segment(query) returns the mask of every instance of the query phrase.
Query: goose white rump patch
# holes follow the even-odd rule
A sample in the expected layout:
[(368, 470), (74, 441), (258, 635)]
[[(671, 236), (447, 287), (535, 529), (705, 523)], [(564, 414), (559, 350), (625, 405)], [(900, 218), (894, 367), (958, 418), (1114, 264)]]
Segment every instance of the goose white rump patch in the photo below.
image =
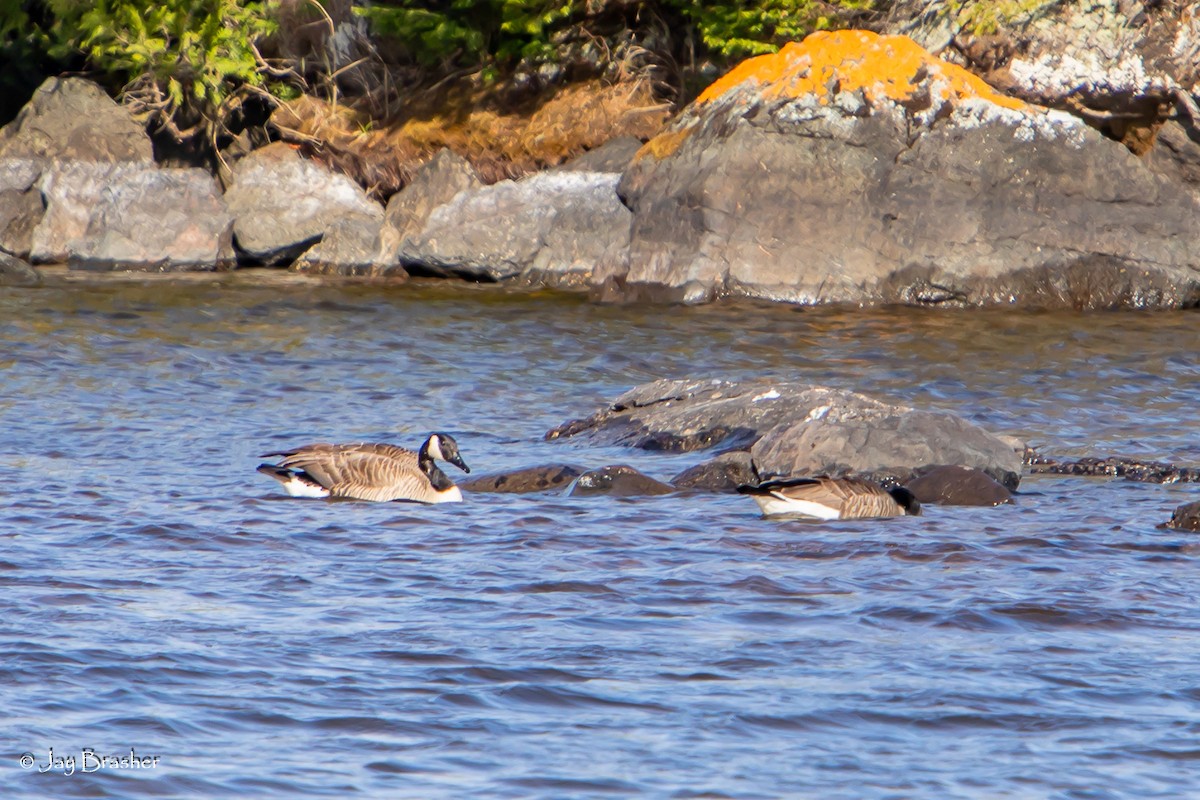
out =
[(815, 502), (790, 498), (778, 493), (772, 493), (768, 495), (752, 495), (766, 516), (793, 516), (824, 520), (834, 520), (840, 518), (840, 510), (823, 505)]

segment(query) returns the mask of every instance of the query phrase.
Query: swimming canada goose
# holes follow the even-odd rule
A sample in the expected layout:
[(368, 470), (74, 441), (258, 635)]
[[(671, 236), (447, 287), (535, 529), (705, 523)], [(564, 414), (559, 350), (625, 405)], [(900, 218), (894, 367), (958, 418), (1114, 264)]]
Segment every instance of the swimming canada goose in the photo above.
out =
[(818, 520), (858, 519), (921, 514), (920, 502), (906, 488), (898, 487), (888, 490), (875, 483), (857, 478), (834, 478), (820, 476), (813, 478), (797, 478), (771, 481), (756, 485), (740, 485), (737, 492), (750, 495), (758, 504), (766, 516), (785, 515)]
[(431, 503), (462, 502), (462, 492), (436, 464), (435, 460), (446, 461), (469, 473), (469, 469), (459, 454), (456, 441), (447, 433), (432, 433), (416, 452), (390, 444), (312, 444), (286, 451), (263, 454), (262, 458), (283, 457), (278, 464), (261, 464), (257, 470), (281, 482), (289, 495), (299, 497), (339, 497), (381, 502), (398, 500)]

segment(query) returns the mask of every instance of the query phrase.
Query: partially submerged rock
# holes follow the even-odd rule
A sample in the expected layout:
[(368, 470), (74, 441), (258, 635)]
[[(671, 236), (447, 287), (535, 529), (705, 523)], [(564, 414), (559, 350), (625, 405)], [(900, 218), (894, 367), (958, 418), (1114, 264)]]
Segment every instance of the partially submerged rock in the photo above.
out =
[(906, 37), (844, 31), (814, 34), (771, 55), (750, 59), (711, 86), (668, 130), (646, 144), (620, 182), (619, 192), (633, 212), (630, 256), (625, 267), (598, 269), (592, 281), (603, 298), (702, 301), (733, 294), (798, 303), (1008, 305), (1060, 308), (1177, 307), (1200, 304), (1200, 202), (1182, 181), (1155, 174), (1127, 150), (1075, 118), (998, 94), (971, 73), (929, 55)]
[(1170, 520), (1161, 527), (1193, 531), (1200, 531), (1200, 501), (1184, 504), (1176, 508)]
[(1183, 467), (1168, 463), (1116, 456), (1098, 457), (1087, 457), (1075, 460), (1062, 460), (1040, 455), (1030, 463), (1030, 473), (1036, 473), (1098, 477), (1121, 477), (1131, 481), (1162, 484), (1173, 483), (1200, 482), (1200, 467)]
[(483, 493), (532, 493), (564, 489), (576, 478), (584, 473), (584, 469), (571, 465), (553, 464), (525, 468), (509, 472), (480, 476), (457, 484), (463, 491)]
[(26, 287), (37, 286), (41, 284), (41, 275), (36, 269), (22, 260), (5, 252), (0, 251), (0, 287)]
[(675, 487), (652, 478), (627, 465), (611, 465), (583, 473), (575, 481), (567, 492), (568, 496), (591, 496), (600, 494), (619, 497), (664, 495), (676, 492)]
[(670, 483), (678, 489), (728, 493), (736, 492), (738, 486), (756, 484), (760, 481), (749, 451), (733, 451), (721, 454), (709, 460), (685, 470), (671, 479)]
[(1006, 486), (1014, 489), (1020, 480), (1021, 456), (1012, 443), (954, 415), (891, 404), (849, 390), (764, 379), (736, 382), (715, 380), (660, 380), (634, 388), (588, 418), (565, 423), (547, 433), (548, 440), (583, 435), (603, 444), (622, 444), (647, 449), (686, 452), (718, 445), (749, 447), (753, 466), (761, 479), (827, 474), (833, 475), (910, 470), (927, 464), (956, 464), (981, 469)]
[(905, 483), (905, 487), (923, 504), (963, 506), (995, 506), (1012, 502), (1012, 494), (1008, 489), (982, 470), (956, 465), (942, 465), (920, 470), (918, 476)]
[(434, 210), (419, 233), (410, 236), (399, 249), (398, 260), (408, 271), (417, 274), (460, 277), (472, 280), (497, 281), (514, 279), (560, 287), (581, 287), (590, 279), (597, 265), (623, 265), (627, 257), (630, 213), (614, 192), (619, 176), (613, 172), (544, 172), (520, 181), (506, 181), (473, 190), (459, 191), (450, 202)]

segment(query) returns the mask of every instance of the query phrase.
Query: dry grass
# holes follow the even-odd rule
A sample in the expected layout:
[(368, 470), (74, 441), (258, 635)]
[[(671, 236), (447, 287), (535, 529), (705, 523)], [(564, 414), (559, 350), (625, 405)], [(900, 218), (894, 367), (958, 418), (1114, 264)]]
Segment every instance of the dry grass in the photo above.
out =
[(382, 199), (406, 185), (416, 168), (446, 146), (472, 163), (485, 183), (517, 177), (558, 164), (619, 136), (633, 136), (645, 141), (660, 132), (670, 112), (670, 105), (656, 101), (646, 81), (611, 84), (593, 80), (561, 86), (554, 93), (505, 108), (495, 93), (456, 91), (409, 99), (408, 112), (395, 120), (379, 122), (345, 105), (335, 106), (307, 95), (277, 110), (271, 120), (290, 140), (303, 143), (311, 155), (352, 176)]

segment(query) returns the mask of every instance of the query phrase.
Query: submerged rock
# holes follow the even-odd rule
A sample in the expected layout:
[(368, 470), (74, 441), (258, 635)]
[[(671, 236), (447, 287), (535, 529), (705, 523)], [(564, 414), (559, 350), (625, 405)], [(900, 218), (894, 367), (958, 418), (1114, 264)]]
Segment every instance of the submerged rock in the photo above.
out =
[(560, 171), (541, 173), (519, 181), (506, 181), (474, 190), (459, 191), (451, 201), (433, 211), (420, 231), (404, 241), (397, 254), (401, 264), (412, 273), (491, 281), (517, 279), (559, 287), (582, 287), (598, 265), (624, 264), (627, 257), (630, 213), (614, 192), (619, 176), (613, 173)]
[(1177, 507), (1170, 520), (1164, 523), (1163, 527), (1193, 531), (1200, 531), (1200, 500)]
[(1053, 458), (1039, 455), (1030, 465), (1030, 473), (1039, 473), (1096, 477), (1102, 476), (1121, 477), (1131, 481), (1162, 484), (1173, 483), (1200, 482), (1200, 467), (1182, 467), (1168, 463), (1115, 456), (1101, 457), (1086, 457), (1081, 459), (1060, 461)]
[(675, 487), (652, 478), (627, 465), (611, 465), (586, 472), (579, 476), (566, 493), (571, 496), (590, 496), (603, 494), (618, 497), (663, 495), (675, 492)]
[(592, 282), (601, 298), (698, 301), (734, 294), (796, 303), (1010, 305), (1058, 308), (1177, 307), (1200, 304), (1200, 203), (1184, 183), (1155, 174), (1126, 149), (1073, 117), (1000, 95), (967, 71), (933, 57), (905, 37), (843, 31), (815, 34), (772, 55), (750, 59), (711, 86), (670, 128), (643, 147), (618, 188), (633, 213), (630, 257), (624, 267), (598, 269)]
[(568, 422), (546, 433), (547, 440), (583, 435), (603, 444), (621, 444), (655, 450), (686, 452), (714, 446), (749, 447), (754, 469), (763, 480), (795, 476), (840, 475), (914, 469), (927, 464), (956, 464), (981, 469), (1006, 486), (1016, 488), (1020, 478), (1021, 456), (1011, 442), (950, 413), (919, 410), (889, 403), (846, 390), (801, 383), (760, 379), (736, 382), (713, 380), (661, 380), (635, 387), (586, 419)]
[(760, 481), (749, 452), (743, 451), (735, 451), (721, 454), (710, 460), (685, 470), (671, 479), (670, 483), (678, 489), (684, 489), (728, 493), (735, 492), (740, 485), (757, 485)]
[(1010, 491), (982, 470), (955, 465), (944, 465), (918, 470), (918, 476), (905, 483), (905, 487), (923, 504), (966, 506), (995, 506), (1012, 502), (1012, 495)]
[(534, 493), (566, 488), (575, 479), (584, 473), (584, 469), (571, 465), (560, 465), (556, 464), (530, 467), (510, 472), (481, 476), (457, 484), (464, 491), (483, 493)]

